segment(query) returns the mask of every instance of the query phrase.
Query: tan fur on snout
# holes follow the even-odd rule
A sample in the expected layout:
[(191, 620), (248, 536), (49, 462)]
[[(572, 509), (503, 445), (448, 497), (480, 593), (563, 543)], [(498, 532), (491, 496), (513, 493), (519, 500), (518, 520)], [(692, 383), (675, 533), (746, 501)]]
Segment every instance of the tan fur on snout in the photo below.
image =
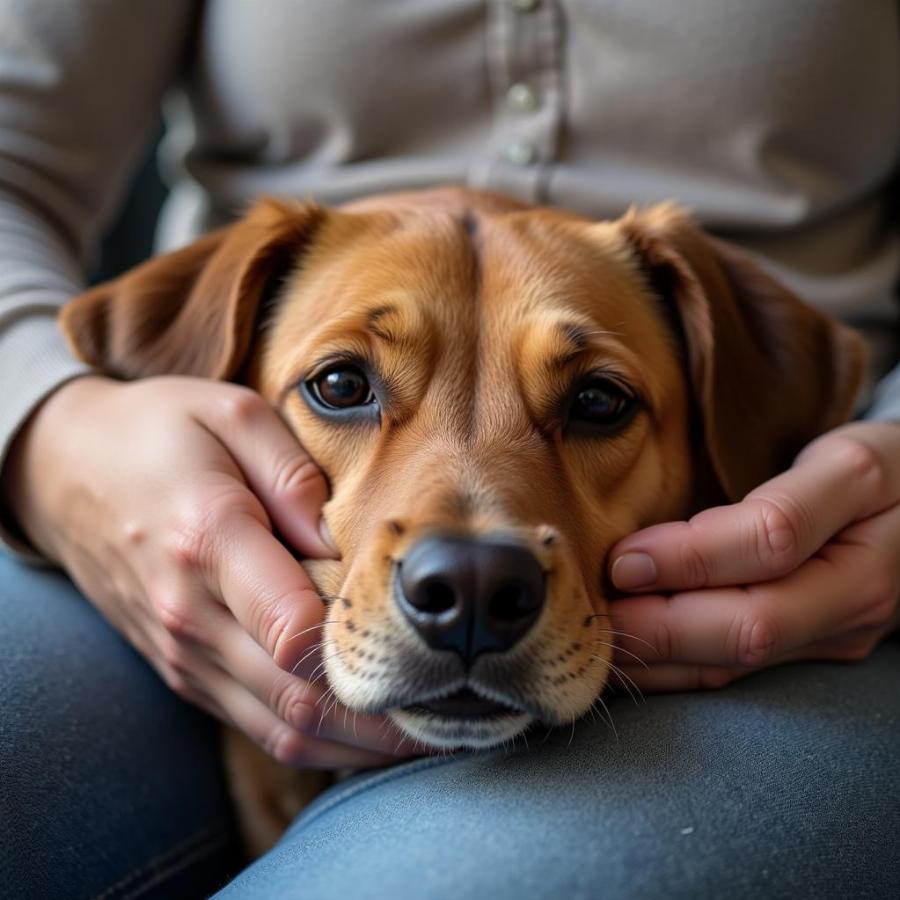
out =
[[(328, 602), (323, 647), (328, 678), (338, 698), (351, 709), (388, 714), (400, 728), (429, 746), (488, 746), (513, 737), (533, 723), (566, 724), (589, 710), (609, 680), (614, 633), (606, 614), (605, 559), (616, 540), (650, 523), (685, 516), (702, 504), (735, 499), (785, 465), (808, 440), (846, 418), (862, 372), (861, 344), (848, 330), (807, 307), (731, 247), (708, 238), (678, 208), (664, 206), (601, 223), (475, 191), (448, 189), (360, 201), (335, 211), (303, 204), (264, 202), (235, 226), (90, 292), (63, 311), (63, 326), (81, 357), (124, 378), (167, 371), (246, 381), (257, 388), (285, 418), (330, 480), (332, 495), (324, 511), (342, 560), (306, 564)], [(546, 596), (539, 618), (520, 641), (505, 653), (483, 653), (467, 668), (457, 655), (428, 648), (395, 603), (395, 575), (409, 549), (426, 536), (443, 533), (516, 542), (531, 549), (546, 575)], [(366, 420), (335, 422), (320, 414), (298, 387), (340, 360), (363, 367), (378, 384), (380, 413)], [(600, 373), (637, 399), (636, 412), (622, 427), (602, 434), (574, 427), (566, 418), (573, 391), (587, 376)], [(465, 687), (510, 707), (509, 715), (469, 724), (437, 720), (409, 708)], [(162, 295), (165, 313), (151, 313)]]

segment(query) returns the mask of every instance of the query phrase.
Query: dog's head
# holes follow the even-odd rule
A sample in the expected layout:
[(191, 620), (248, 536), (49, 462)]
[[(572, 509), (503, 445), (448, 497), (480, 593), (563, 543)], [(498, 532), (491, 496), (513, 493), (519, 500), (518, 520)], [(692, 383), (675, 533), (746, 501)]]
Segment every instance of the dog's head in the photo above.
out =
[(605, 608), (604, 564), (609, 547), (629, 532), (720, 499), (734, 500), (783, 467), (808, 440), (846, 418), (861, 375), (862, 347), (848, 330), (807, 307), (732, 248), (703, 234), (677, 207), (661, 206), (602, 223), (459, 189), (368, 199), (334, 211), (307, 204), (264, 201), (239, 223), (90, 291), (63, 310), (63, 327), (81, 358), (124, 379), (168, 372), (244, 381), (256, 387), (282, 415), (329, 478), (333, 494), (324, 511), (342, 559), (306, 564), (329, 602), (324, 649), (328, 677), (339, 699), (353, 710), (387, 713), (411, 736), (433, 746), (488, 746), (512, 737), (534, 722), (567, 723), (591, 707), (607, 680), (614, 637)]

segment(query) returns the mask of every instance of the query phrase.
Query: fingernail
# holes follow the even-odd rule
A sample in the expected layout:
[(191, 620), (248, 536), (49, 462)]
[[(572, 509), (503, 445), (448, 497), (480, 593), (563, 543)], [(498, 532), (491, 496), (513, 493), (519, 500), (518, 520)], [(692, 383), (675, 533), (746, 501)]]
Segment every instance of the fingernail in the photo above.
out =
[(657, 578), (657, 570), (653, 558), (644, 552), (628, 552), (617, 558), (614, 563), (611, 570), (611, 576), (614, 586), (623, 589), (636, 589), (649, 586), (655, 583)]
[(329, 527), (324, 517), (319, 519), (319, 534), (324, 544), (337, 556), (339, 553), (333, 538)]

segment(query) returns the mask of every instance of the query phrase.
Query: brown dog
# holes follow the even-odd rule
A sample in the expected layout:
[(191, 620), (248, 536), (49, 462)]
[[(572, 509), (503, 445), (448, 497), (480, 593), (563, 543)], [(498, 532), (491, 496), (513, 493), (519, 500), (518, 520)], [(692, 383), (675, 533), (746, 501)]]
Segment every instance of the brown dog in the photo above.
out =
[[(365, 200), (334, 211), (309, 204), (263, 201), (241, 222), (92, 290), (63, 309), (62, 324), (78, 356), (120, 379), (167, 373), (242, 381), (258, 389), (283, 416), (330, 479), (332, 495), (324, 511), (342, 559), (306, 565), (329, 603), (323, 646), (327, 676), (339, 700), (354, 711), (385, 712), (406, 733), (432, 747), (485, 747), (513, 738), (533, 723), (568, 724), (593, 706), (608, 679), (613, 635), (605, 613), (604, 560), (616, 540), (653, 522), (683, 517), (712, 502), (737, 499), (788, 464), (803, 444), (847, 417), (863, 370), (861, 343), (849, 330), (806, 306), (729, 245), (706, 236), (677, 208), (665, 205), (600, 223), (493, 195), (446, 189)], [(251, 814), (260, 848), (278, 831), (257, 797)], [(237, 774), (244, 794), (262, 777)]]

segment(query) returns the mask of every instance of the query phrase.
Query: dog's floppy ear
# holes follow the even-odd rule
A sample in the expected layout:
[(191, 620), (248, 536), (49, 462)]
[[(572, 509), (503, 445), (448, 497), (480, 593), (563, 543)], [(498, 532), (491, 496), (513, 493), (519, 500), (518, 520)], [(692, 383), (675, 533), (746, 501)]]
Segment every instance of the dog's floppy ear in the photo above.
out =
[(290, 203), (267, 199), (261, 201), (238, 223), (208, 235), (188, 246), (154, 258), (114, 280), (95, 287), (63, 307), (59, 321), (77, 357), (111, 375), (126, 379), (159, 374), (181, 374), (225, 380), (236, 375), (249, 349), (259, 304), (270, 284), (294, 263), (327, 211), (312, 204)]
[(808, 306), (734, 247), (704, 233), (677, 206), (665, 204), (642, 211), (630, 210), (618, 223), (637, 253), (652, 288), (675, 308), (686, 345), (686, 363), (708, 455), (725, 498), (739, 501), (749, 490), (788, 467), (797, 453), (813, 438), (848, 418), (864, 371), (865, 353), (862, 340), (848, 328)]

